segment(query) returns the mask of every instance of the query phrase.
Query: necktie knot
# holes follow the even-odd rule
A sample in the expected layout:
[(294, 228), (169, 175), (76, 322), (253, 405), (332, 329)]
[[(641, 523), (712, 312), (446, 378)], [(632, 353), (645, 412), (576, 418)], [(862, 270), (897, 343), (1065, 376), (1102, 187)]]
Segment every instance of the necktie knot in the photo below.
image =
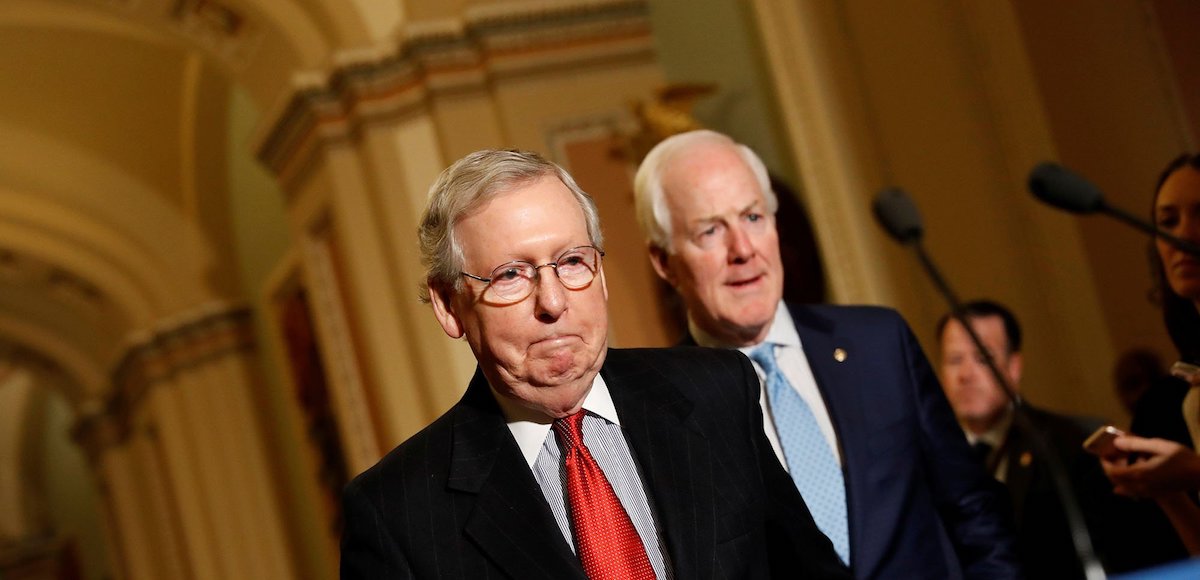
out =
[(776, 360), (774, 351), (775, 347), (775, 343), (765, 342), (752, 349), (748, 354), (750, 358), (759, 365), (768, 377), (778, 371), (778, 366)]
[(582, 428), (582, 422), (586, 412), (582, 409), (571, 415), (555, 420), (552, 425), (553, 429), (567, 449), (577, 448), (583, 445)]

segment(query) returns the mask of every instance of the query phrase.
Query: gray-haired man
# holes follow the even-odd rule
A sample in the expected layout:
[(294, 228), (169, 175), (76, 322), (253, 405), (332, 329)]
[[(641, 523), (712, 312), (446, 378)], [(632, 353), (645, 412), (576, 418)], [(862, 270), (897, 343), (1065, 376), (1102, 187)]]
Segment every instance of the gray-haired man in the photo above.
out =
[(841, 577), (847, 574), (777, 462), (762, 431), (757, 379), (748, 360), (739, 354), (697, 350), (620, 350), (607, 348), (607, 291), (599, 223), (594, 203), (563, 170), (530, 152), (480, 151), (455, 163), (437, 179), (419, 231), (433, 313), (450, 338), (466, 338), (480, 366), (463, 399), (437, 421), (398, 447), (348, 486), (344, 495), (346, 526), (342, 547), (342, 576), (358, 578), (765, 578), (783, 576)]

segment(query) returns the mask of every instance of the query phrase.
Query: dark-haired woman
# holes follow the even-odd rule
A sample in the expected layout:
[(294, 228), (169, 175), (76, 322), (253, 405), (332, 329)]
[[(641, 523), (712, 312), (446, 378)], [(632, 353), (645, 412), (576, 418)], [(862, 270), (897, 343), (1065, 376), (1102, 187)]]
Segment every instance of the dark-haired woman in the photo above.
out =
[[(1127, 455), (1103, 461), (1105, 470), (1118, 493), (1135, 497), (1153, 497), (1164, 510), (1191, 555), (1200, 554), (1200, 508), (1193, 500), (1195, 491), (1200, 489), (1200, 457), (1194, 450), (1200, 447), (1200, 377), (1200, 373), (1187, 381), (1173, 379), (1157, 385), (1147, 392), (1135, 410), (1132, 431), (1140, 436), (1118, 437), (1115, 445)], [(1168, 332), (1183, 362), (1200, 363), (1200, 259), (1160, 239), (1155, 241), (1157, 271), (1164, 318)], [(1155, 223), (1164, 231), (1200, 246), (1200, 155), (1184, 155), (1172, 161), (1160, 176), (1155, 192), (1152, 211)], [(1139, 459), (1127, 462), (1130, 453)]]

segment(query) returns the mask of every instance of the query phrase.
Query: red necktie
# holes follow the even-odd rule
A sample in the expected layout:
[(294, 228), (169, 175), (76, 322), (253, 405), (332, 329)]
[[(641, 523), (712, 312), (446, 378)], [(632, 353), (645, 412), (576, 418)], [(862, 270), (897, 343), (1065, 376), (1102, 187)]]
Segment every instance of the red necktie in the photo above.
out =
[(582, 423), (585, 411), (581, 410), (574, 414), (555, 421), (553, 427), (564, 450), (567, 488), (578, 553), (586, 573), (591, 580), (653, 580), (655, 575), (639, 535), (601, 469), (583, 442)]

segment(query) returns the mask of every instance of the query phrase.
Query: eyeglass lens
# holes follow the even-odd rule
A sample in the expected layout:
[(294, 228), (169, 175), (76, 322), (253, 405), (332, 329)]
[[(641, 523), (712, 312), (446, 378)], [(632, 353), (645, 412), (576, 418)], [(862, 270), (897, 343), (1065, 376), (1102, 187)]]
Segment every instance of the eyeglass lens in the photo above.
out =
[(557, 275), (563, 285), (572, 289), (581, 288), (589, 283), (595, 275), (598, 253), (595, 248), (588, 246), (569, 249), (554, 262), (537, 266), (527, 262), (519, 261), (502, 265), (492, 272), (490, 285), (500, 297), (511, 299), (523, 298), (531, 292), (539, 275), (540, 268), (551, 267), (556, 270)]

